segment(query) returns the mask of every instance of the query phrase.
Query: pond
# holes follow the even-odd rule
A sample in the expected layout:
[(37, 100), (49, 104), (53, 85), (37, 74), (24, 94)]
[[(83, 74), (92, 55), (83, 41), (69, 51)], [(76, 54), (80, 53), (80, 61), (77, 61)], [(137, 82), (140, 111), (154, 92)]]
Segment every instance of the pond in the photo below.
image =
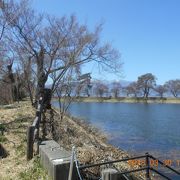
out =
[[(81, 102), (79, 103), (72, 103), (70, 107), (69, 111), (73, 116), (77, 117), (82, 118), (96, 126), (109, 135), (108, 138), (109, 143), (126, 151), (135, 155), (144, 154), (146, 151), (163, 161), (171, 158), (173, 165), (176, 169), (180, 169), (180, 163), (178, 165), (178, 161), (180, 162), (180, 104), (159, 104), (137, 103), (89, 103)], [(53, 105), (57, 106), (56, 101)]]

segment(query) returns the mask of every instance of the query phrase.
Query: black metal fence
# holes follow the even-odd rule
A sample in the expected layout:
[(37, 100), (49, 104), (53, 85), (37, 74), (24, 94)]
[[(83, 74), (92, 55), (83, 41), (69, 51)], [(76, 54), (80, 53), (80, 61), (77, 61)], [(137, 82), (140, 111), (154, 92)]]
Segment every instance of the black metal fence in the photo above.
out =
[(165, 164), (161, 161), (153, 156), (147, 153), (145, 155), (128, 158), (124, 158), (119, 160), (110, 161), (99, 163), (87, 165), (83, 165), (78, 168), (81, 170), (88, 168), (110, 164), (118, 163), (128, 161), (140, 159), (145, 159), (144, 162), (145, 162), (145, 166), (140, 168), (134, 169), (127, 171), (119, 172), (118, 174), (126, 175), (130, 173), (142, 171), (146, 171), (146, 179), (149, 180), (151, 179), (150, 175), (150, 171), (152, 171), (156, 173), (162, 177), (169, 180), (173, 180), (172, 179), (168, 177), (168, 176), (152, 167), (150, 163), (150, 160), (156, 160), (157, 163), (170, 170), (174, 173), (180, 178), (180, 172)]

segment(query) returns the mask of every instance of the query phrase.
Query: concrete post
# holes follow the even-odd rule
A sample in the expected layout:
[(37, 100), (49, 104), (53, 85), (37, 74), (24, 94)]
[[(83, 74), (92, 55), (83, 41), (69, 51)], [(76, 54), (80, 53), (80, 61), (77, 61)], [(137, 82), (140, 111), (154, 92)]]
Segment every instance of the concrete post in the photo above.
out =
[(102, 170), (101, 174), (102, 176), (102, 180), (126, 180), (126, 178), (122, 175), (119, 173), (118, 172), (118, 171), (112, 168), (109, 168)]
[(72, 149), (72, 153), (71, 157), (70, 166), (68, 178), (68, 180), (72, 180), (73, 167), (74, 163), (74, 156), (75, 146), (73, 146)]

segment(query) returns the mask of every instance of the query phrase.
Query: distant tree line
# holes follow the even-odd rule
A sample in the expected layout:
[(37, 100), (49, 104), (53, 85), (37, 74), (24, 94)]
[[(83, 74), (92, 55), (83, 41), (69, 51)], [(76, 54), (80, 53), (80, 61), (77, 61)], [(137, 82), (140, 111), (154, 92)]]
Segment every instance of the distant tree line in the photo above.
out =
[[(163, 98), (165, 97), (165, 93), (167, 97), (168, 96), (172, 95), (173, 97), (178, 98), (180, 95), (180, 79), (170, 80), (166, 82), (162, 85), (157, 85), (156, 83), (157, 77), (151, 73), (147, 73), (142, 75), (137, 78), (137, 81), (129, 83), (127, 86), (123, 86), (120, 82), (116, 81), (109, 84), (106, 83), (102, 81), (96, 81), (92, 82), (92, 91), (91, 96), (102, 97), (112, 97), (116, 98), (125, 96), (128, 97), (133, 97), (137, 98), (140, 97), (144, 99), (148, 99), (151, 96)], [(86, 95), (82, 90), (81, 95), (83, 96), (87, 96)]]
[(135, 97), (142, 97), (146, 99), (150, 96), (153, 91), (155, 97), (155, 92), (157, 97), (158, 96), (161, 98), (163, 98), (165, 94), (165, 93), (171, 93), (176, 99), (180, 94), (180, 79), (170, 80), (166, 82), (162, 85), (157, 85), (156, 82), (157, 79), (156, 76), (151, 73), (149, 73), (139, 76), (137, 81), (135, 82), (130, 83), (125, 89), (125, 92), (126, 90), (128, 96), (131, 95)]

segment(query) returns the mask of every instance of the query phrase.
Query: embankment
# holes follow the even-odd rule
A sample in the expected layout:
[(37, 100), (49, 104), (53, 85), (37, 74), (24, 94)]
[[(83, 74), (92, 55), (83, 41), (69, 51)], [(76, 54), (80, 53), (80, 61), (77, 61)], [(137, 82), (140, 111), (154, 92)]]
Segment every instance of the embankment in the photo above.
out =
[[(107, 143), (107, 137), (101, 132), (96, 128), (89, 124), (88, 124), (82, 120), (74, 118), (74, 117), (67, 116), (62, 120), (60, 122), (59, 114), (57, 110), (55, 110), (54, 121), (55, 119), (57, 129), (56, 130), (56, 135), (55, 139), (67, 150), (71, 150), (72, 146), (75, 145), (77, 150), (77, 156), (80, 163), (85, 164), (91, 164), (105, 161), (110, 160), (115, 160), (130, 157), (130, 155), (124, 151), (113, 146)], [(133, 169), (131, 168), (127, 162), (123, 162), (123, 163), (116, 164), (115, 166), (122, 171), (129, 170)], [(133, 179), (143, 179), (144, 176), (143, 173), (133, 173)], [(89, 170), (95, 174), (99, 175), (100, 170), (99, 166), (98, 168), (92, 168)], [(132, 167), (137, 169), (137, 166)]]
[(31, 124), (34, 119), (35, 114), (35, 110), (32, 107), (30, 102), (28, 101), (22, 101), (19, 103), (15, 103), (10, 105), (2, 106), (0, 108), (0, 124), (3, 124), (3, 128), (5, 128), (4, 136), (0, 134), (0, 144), (4, 147), (8, 154), (7, 158), (0, 159), (0, 180), (12, 180), (10, 179), (17, 180), (29, 180), (46, 179), (50, 180), (50, 178), (45, 171), (41, 166), (39, 162), (39, 158), (37, 157), (27, 162), (26, 159), (26, 148), (27, 140), (26, 136), (27, 132), (27, 127)]
[(180, 98), (165, 98), (151, 97), (147, 99), (141, 98), (142, 97), (137, 98), (131, 97), (125, 97), (113, 98), (105, 97), (99, 98), (101, 97), (77, 97), (79, 98), (74, 98), (74, 101), (77, 102), (104, 102), (115, 103), (119, 102), (124, 103), (157, 103), (174, 104), (180, 104)]

